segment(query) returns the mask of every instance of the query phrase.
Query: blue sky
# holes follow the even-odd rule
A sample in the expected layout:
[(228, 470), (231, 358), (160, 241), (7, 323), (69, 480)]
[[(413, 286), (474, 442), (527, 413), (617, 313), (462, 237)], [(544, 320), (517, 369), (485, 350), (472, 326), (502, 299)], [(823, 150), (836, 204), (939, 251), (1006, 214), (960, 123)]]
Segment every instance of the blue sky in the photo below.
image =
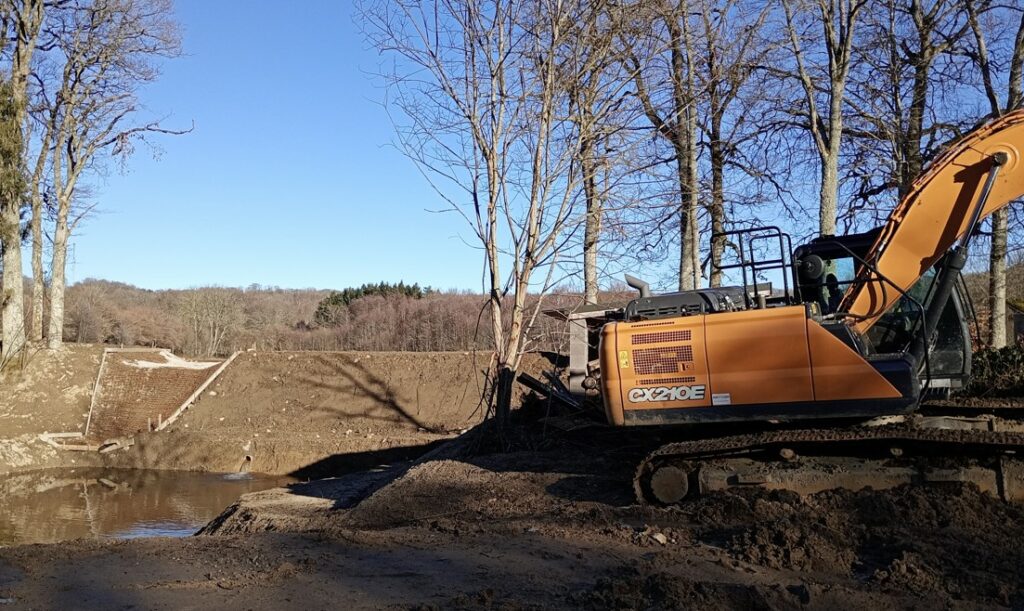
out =
[(469, 235), (463, 221), (455, 215), (434, 213), (442, 204), (410, 161), (394, 148), (392, 126), (380, 103), (384, 96), (371, 74), (378, 61), (353, 22), (351, 2), (324, 0), (299, 2), (178, 0), (176, 9), (183, 28), (185, 56), (166, 63), (161, 79), (143, 92), (142, 98), (152, 115), (169, 115), (167, 127), (186, 127), (194, 120), (196, 129), (186, 136), (158, 138), (159, 159), (140, 146), (123, 172), (113, 168), (104, 178), (93, 181), (94, 200), (100, 211), (77, 230), (68, 269), (71, 282), (95, 276), (148, 288), (178, 288), (214, 284), (240, 287), (253, 283), (291, 288), (337, 288), (369, 282), (402, 280), (443, 288), (480, 289), (481, 257), (459, 237)]

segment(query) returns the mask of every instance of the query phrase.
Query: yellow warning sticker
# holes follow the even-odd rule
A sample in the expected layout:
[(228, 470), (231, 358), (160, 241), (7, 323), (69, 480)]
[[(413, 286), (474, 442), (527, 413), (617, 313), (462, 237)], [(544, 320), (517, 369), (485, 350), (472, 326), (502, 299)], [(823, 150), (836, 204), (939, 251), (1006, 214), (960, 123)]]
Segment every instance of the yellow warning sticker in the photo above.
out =
[(630, 355), (628, 350), (619, 351), (619, 357), (620, 369), (630, 368)]

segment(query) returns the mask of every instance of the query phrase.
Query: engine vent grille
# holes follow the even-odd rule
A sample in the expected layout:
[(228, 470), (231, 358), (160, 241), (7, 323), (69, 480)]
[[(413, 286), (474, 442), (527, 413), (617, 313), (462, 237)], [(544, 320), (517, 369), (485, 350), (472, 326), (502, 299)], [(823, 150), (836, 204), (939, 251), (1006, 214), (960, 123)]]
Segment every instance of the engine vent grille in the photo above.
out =
[(691, 345), (659, 348), (640, 349), (632, 351), (635, 370), (638, 375), (668, 374), (684, 372), (687, 368), (687, 364), (693, 362), (693, 352)]
[(676, 341), (691, 341), (691, 330), (687, 329), (688, 330), (670, 331), (637, 334), (632, 336), (632, 345), (639, 345), (657, 343), (662, 343)]
[(644, 379), (638, 380), (637, 384), (642, 386), (651, 385), (682, 384), (692, 383), (696, 381), (696, 377), (692, 376), (685, 376), (683, 377), (678, 377), (659, 379)]

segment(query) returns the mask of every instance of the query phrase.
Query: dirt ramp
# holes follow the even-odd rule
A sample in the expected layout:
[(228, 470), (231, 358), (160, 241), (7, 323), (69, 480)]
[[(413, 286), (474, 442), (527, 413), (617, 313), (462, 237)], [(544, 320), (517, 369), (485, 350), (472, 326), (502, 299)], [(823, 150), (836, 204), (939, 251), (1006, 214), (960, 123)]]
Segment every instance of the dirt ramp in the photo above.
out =
[(131, 349), (108, 349), (104, 355), (97, 381), (85, 437), (100, 441), (111, 438), (131, 435), (160, 428), (165, 420), (173, 419), (217, 371), (222, 361), (191, 361), (180, 358), (165, 350)]

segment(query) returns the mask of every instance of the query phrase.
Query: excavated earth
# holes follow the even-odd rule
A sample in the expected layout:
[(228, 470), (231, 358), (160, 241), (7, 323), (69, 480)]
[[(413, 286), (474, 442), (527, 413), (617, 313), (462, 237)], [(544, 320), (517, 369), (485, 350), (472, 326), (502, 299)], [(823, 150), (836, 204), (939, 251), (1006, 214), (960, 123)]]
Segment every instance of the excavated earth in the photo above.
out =
[[(408, 397), (394, 401), (413, 417), (374, 414), (341, 401), (344, 390), (322, 403), (296, 379), (319, 380), (311, 363), (294, 366), (256, 354), (247, 371), (262, 373), (224, 379), (180, 421), (182, 427), (165, 438), (207, 447), (267, 439), (283, 444), (288, 436), (274, 429), (292, 430), (301, 447), (327, 437), (326, 423), (338, 422), (339, 439), (395, 438), (408, 449), (419, 432), (418, 457), (406, 461), (389, 446), (327, 445), (337, 456), (317, 462), (316, 480), (246, 495), (195, 536), (184, 540), (87, 541), (0, 548), (0, 603), (17, 608), (276, 608), (515, 609), (525, 608), (664, 609), (1024, 608), (1024, 508), (999, 501), (967, 485), (905, 487), (882, 491), (828, 491), (804, 497), (789, 492), (749, 490), (717, 493), (669, 510), (635, 505), (631, 483), (633, 466), (661, 439), (594, 427), (568, 433), (537, 423), (534, 413), (495, 441), (484, 424), (460, 436), (424, 411), (416, 414)], [(311, 406), (337, 401), (333, 419), (308, 421), (278, 409), (302, 400), (302, 416), (318, 413)], [(238, 458), (235, 445), (209, 465)], [(273, 403), (252, 423), (253, 404)], [(294, 390), (279, 396), (275, 375)], [(234, 414), (210, 407), (232, 400)], [(277, 465), (299, 461), (298, 454), (282, 456)], [(198, 465), (200, 460), (185, 457), (180, 464)]]
[[(426, 445), (451, 438), (479, 423), (485, 415), (479, 404), (489, 355), (476, 353), (245, 352), (238, 355), (223, 372), (173, 424), (162, 432), (127, 430), (116, 434), (134, 438), (132, 449), (101, 455), (82, 452), (59, 452), (38, 439), (39, 433), (84, 433), (103, 352), (103, 347), (71, 345), (58, 352), (42, 350), (33, 354), (23, 368), (0, 379), (0, 474), (46, 468), (81, 466), (102, 466), (224, 472), (246, 471), (309, 478), (372, 466), (380, 463), (382, 450), (391, 461), (419, 456)], [(550, 362), (536, 354), (523, 363), (535, 375)]]

